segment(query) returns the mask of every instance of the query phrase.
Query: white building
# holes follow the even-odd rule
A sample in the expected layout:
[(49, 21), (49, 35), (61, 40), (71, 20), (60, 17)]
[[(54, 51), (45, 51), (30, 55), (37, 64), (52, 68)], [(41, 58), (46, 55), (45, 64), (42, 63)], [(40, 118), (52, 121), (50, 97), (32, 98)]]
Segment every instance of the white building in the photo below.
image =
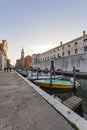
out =
[[(66, 43), (64, 43), (60, 42), (60, 45), (52, 49), (38, 55), (39, 54), (35, 54), (32, 56), (33, 62), (33, 66), (34, 68), (38, 68), (38, 67), (42, 69), (48, 68), (49, 70), (50, 66), (50, 61), (53, 60), (54, 60), (55, 64), (55, 68), (57, 69), (68, 70), (66, 71), (71, 71), (73, 66), (74, 66), (78, 69), (83, 72), (83, 70), (84, 72), (83, 67), (85, 67), (86, 61), (87, 60), (85, 57), (86, 55), (87, 53), (87, 33), (86, 35), (84, 30), (83, 33), (83, 35)], [(84, 59), (85, 58), (85, 59), (84, 63), (82, 63), (82, 59), (83, 59), (84, 61)], [(72, 67), (72, 63), (71, 61), (73, 58), (73, 65)], [(82, 58), (81, 57), (84, 55), (84, 57), (84, 58)]]

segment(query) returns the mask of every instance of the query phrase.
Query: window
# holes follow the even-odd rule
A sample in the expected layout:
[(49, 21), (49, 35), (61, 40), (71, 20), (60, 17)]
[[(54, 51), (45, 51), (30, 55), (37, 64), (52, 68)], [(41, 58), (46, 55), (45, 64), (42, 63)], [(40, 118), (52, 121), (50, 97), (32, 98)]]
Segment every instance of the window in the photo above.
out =
[(75, 49), (75, 54), (79, 53), (78, 52), (78, 49)]
[(68, 56), (70, 56), (70, 51), (68, 51)]
[(87, 51), (87, 46), (84, 46), (84, 52)]
[(57, 49), (58, 51), (60, 50), (58, 49)]
[(70, 45), (67, 46), (70, 47)]
[(77, 45), (77, 42), (75, 42), (75, 45)]
[(64, 49), (64, 47), (61, 48)]
[(84, 41), (85, 43), (87, 40), (87, 38), (82, 40)]
[(62, 54), (63, 58), (64, 56), (64, 51)]
[(37, 63), (37, 59), (35, 59), (36, 61)]

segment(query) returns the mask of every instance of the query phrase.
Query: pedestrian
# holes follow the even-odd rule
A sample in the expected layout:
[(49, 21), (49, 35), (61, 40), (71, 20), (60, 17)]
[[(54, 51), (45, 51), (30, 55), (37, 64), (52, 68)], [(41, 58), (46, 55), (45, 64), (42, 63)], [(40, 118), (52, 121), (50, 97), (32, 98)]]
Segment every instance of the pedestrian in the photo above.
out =
[(10, 71), (11, 73), (11, 69), (12, 69), (10, 66)]
[(4, 67), (4, 72), (6, 72), (6, 67)]
[(7, 71), (8, 73), (8, 69), (9, 69), (7, 66)]

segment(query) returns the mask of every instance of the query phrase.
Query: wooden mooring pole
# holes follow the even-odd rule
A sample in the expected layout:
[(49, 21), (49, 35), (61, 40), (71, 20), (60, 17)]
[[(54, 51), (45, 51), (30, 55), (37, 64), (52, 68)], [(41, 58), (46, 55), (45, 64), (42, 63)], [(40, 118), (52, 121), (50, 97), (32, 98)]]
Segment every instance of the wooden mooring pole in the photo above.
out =
[(51, 95), (52, 93), (52, 88), (53, 90), (52, 85), (52, 74), (54, 70), (54, 61), (52, 59), (51, 63), (50, 74), (50, 83)]
[(73, 67), (73, 73), (74, 81), (73, 90), (75, 96), (76, 94), (76, 90), (75, 86), (76, 76), (75, 71), (75, 67)]

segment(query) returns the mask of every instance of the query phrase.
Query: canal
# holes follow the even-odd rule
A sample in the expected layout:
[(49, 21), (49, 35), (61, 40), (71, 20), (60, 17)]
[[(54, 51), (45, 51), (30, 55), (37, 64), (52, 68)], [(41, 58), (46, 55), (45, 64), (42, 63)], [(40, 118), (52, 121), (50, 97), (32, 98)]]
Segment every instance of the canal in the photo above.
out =
[[(76, 92), (76, 96), (77, 96), (83, 99), (82, 105), (83, 115), (86, 120), (87, 120), (87, 78), (80, 77), (76, 77), (76, 79), (79, 83), (80, 81), (80, 86)], [(63, 101), (74, 95), (74, 93), (72, 92), (64, 93), (66, 92), (60, 93), (62, 92), (57, 92), (55, 93), (54, 91), (50, 91), (49, 89), (49, 91), (45, 89), (44, 88), (45, 91), (52, 95), (54, 95), (61, 99)], [(70, 79), (71, 77), (72, 76), (67, 74), (67, 75), (68, 76), (64, 75), (66, 79), (67, 78)]]
[[(80, 81), (80, 86), (77, 90), (76, 92), (76, 96), (77, 96), (83, 99), (82, 105), (83, 115), (86, 120), (87, 120), (87, 79), (85, 78), (83, 78), (79, 77), (81, 78), (76, 77), (76, 79), (79, 83)], [(67, 93), (63, 92), (64, 93), (60, 92), (56, 92), (56, 94), (53, 90), (52, 92), (47, 90), (47, 91), (46, 90), (45, 88), (46, 93), (47, 92), (52, 95), (54, 95), (61, 99), (63, 101), (74, 95), (74, 93), (72, 92)], [(66, 76), (64, 77), (69, 79), (72, 77), (68, 76)]]
[(77, 96), (81, 96), (79, 97), (83, 98), (82, 108), (83, 110), (84, 118), (87, 119), (87, 79), (81, 78), (77, 78), (77, 80), (79, 80), (81, 87), (80, 85), (80, 89), (78, 89), (77, 94)]
[[(85, 78), (83, 78), (79, 77), (81, 78), (76, 77), (76, 80), (80, 82), (80, 87), (76, 92), (76, 96), (81, 97), (83, 100), (82, 105), (83, 115), (86, 120), (87, 120), (87, 79)], [(71, 93), (57, 93), (56, 96), (57, 96), (63, 100), (65, 100), (71, 96), (75, 94)]]

